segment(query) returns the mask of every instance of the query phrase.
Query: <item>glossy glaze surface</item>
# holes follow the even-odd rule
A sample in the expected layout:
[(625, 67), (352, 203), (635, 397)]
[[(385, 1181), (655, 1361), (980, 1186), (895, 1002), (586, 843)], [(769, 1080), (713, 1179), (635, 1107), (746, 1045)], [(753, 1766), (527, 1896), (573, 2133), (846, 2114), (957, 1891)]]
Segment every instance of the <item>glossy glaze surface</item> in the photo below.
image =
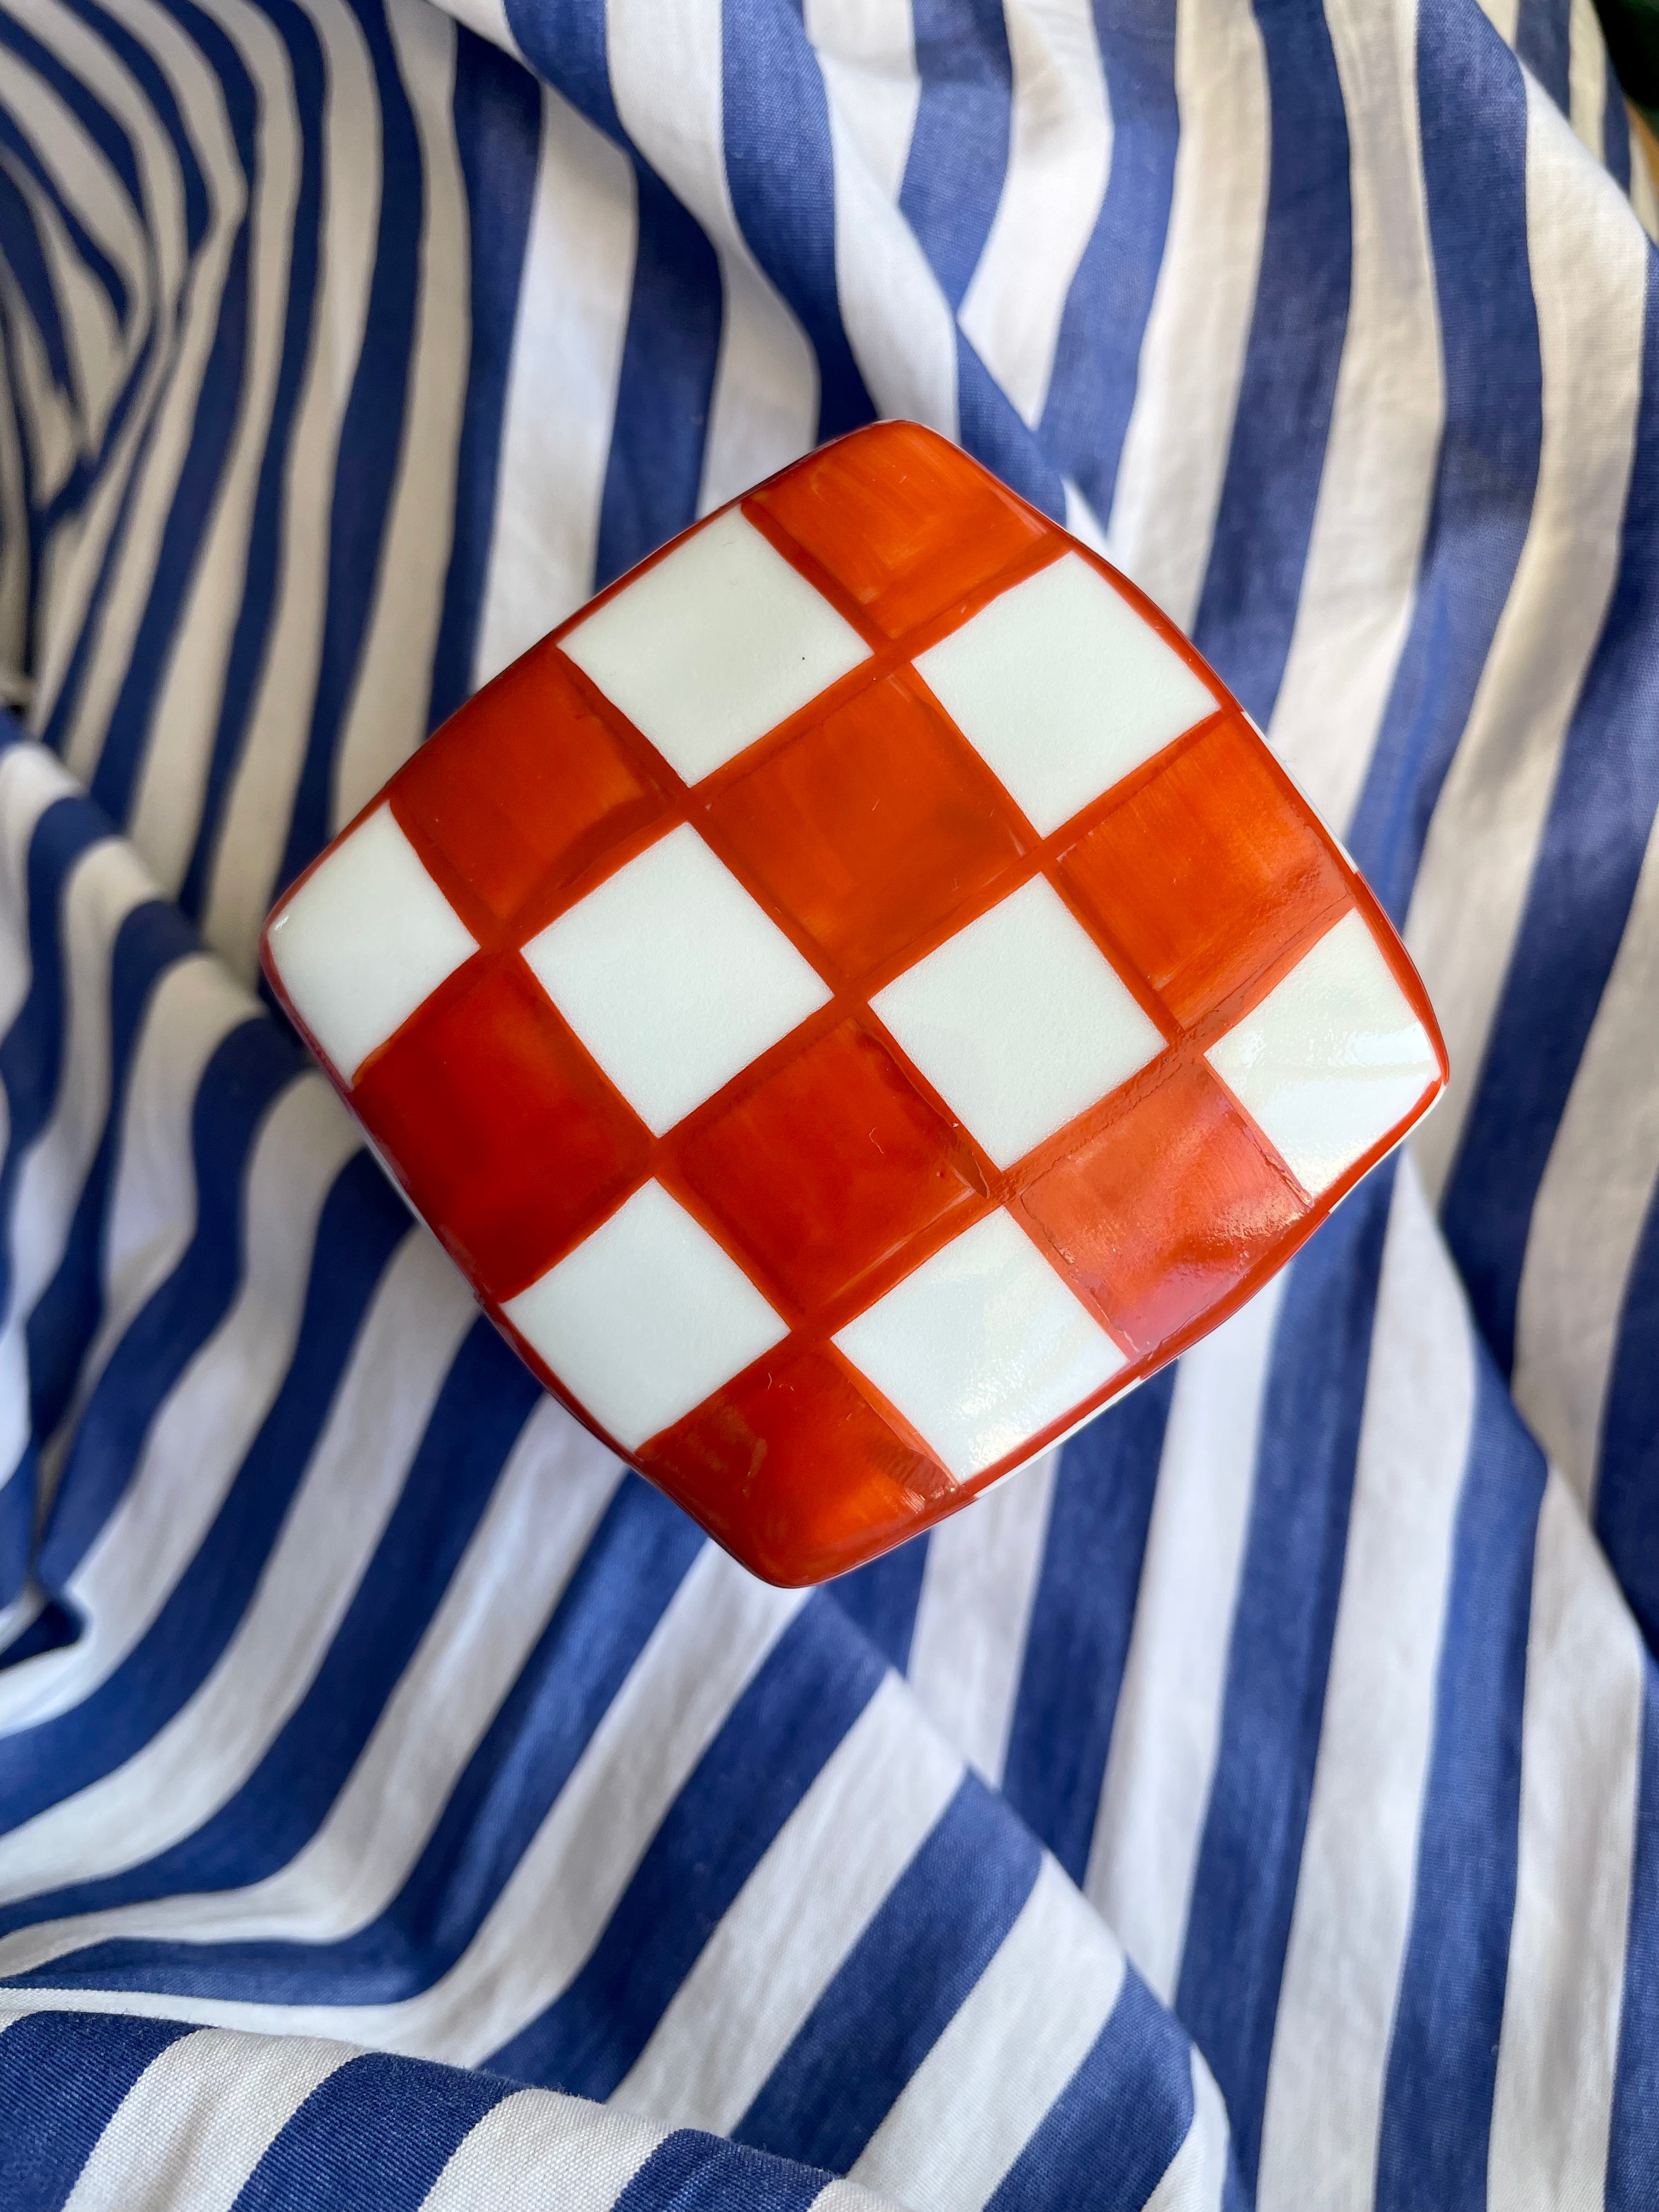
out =
[(1125, 581), (932, 433), (888, 423), (811, 455), (624, 579), (462, 708), (287, 895), (267, 928), (272, 981), (419, 1210), (549, 1386), (758, 1573), (793, 1583), (843, 1571), (967, 1501), (1222, 1319), (1269, 1275), (1435, 1097), (1444, 1058), (1421, 985), (1370, 895), (1212, 673)]

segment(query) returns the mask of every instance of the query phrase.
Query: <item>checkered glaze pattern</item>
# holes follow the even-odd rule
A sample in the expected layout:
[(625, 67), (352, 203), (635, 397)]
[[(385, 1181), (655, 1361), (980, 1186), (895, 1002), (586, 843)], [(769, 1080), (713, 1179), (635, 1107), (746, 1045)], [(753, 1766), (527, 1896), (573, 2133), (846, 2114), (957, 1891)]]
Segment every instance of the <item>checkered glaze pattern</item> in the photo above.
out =
[(452, 719), (288, 894), (266, 931), (267, 972), (405, 1190), (530, 1362), (568, 1404), (759, 1573), (796, 1583), (843, 1571), (932, 1521), (1078, 1424), (1237, 1306), (1434, 1099), (1444, 1058), (1421, 985), (1370, 896), (1212, 674), (1133, 587), (940, 438), (885, 423), (813, 454), (656, 556), (509, 669)]

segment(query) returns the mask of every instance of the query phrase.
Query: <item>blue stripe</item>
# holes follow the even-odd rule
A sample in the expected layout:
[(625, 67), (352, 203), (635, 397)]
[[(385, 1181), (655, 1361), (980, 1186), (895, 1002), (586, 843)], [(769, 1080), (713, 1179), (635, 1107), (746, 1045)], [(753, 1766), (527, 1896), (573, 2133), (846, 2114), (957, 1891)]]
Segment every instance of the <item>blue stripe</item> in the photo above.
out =
[(1291, 1267), (1267, 1386), (1252, 1503), (1229, 1661), (1219, 1746), (1194, 1881), (1176, 2008), (1209, 2062), (1227, 2105), (1242, 2176), (1254, 2187), (1271, 2048), (1311, 1790), (1341, 1580), (1381, 1261), (1394, 1179), (1389, 1167), (1376, 1173), (1314, 1237)]
[[(69, 11), (85, 23), (131, 75), (155, 118), (174, 161), (182, 194), (183, 240), (188, 256), (198, 249), (209, 221), (208, 196), (194, 143), (181, 118), (171, 87), (151, 54), (125, 24), (87, 0), (63, 0)], [(77, 458), (58, 492), (37, 515), (36, 558), (59, 522), (79, 514), (99, 481), (103, 459), (126, 434), (159, 349), (171, 341), (178, 321), (178, 304), (170, 310), (161, 294), (161, 270), (153, 240), (146, 236), (146, 260), (153, 306), (147, 326), (125, 380), (110, 402), (100, 451)], [(104, 149), (121, 173), (133, 158), (124, 130), (112, 130)], [(131, 487), (122, 501), (112, 543), (118, 542)], [(28, 665), (38, 665), (39, 644), (32, 639)], [(73, 690), (79, 663), (76, 656), (66, 689)], [(106, 557), (104, 580), (113, 573)], [(46, 610), (39, 605), (31, 611), (36, 618)]]
[(1443, 1223), (1484, 1333), (1506, 1375), (1513, 1364), (1516, 1303), (1535, 1198), (1627, 920), (1659, 803), (1659, 750), (1650, 734), (1659, 720), (1659, 265), (1648, 255), (1641, 402), (1618, 576), (1602, 631), (1569, 730), (1510, 963), (1442, 1205)]
[[(124, 191), (141, 235), (143, 231), (143, 195), (135, 149), (124, 124), (110, 105), (14, 15), (5, 17), (0, 40), (13, 47), (53, 89), (112, 168)], [(109, 294), (119, 320), (125, 321), (129, 304), (125, 283), (111, 268), (115, 287)], [(70, 211), (59, 202), (63, 212), (70, 219)]]
[(1003, 1794), (1077, 1882), (1086, 1869), (1128, 1645), (1175, 1378), (1171, 1366), (1066, 1445), (1055, 1480), (1042, 1571), (1037, 1583), (1003, 1777)]
[(1613, 179), (1627, 194), (1631, 185), (1631, 129), (1622, 92), (1609, 55), (1605, 61), (1602, 125), (1604, 161)]
[(822, 76), (798, 15), (778, 7), (774, 0), (725, 0), (722, 40), (724, 160), (735, 215), (761, 268), (794, 313), (814, 349), (819, 382), (817, 438), (821, 442), (872, 421), (876, 411), (840, 319), (835, 262), (835, 197), (828, 101)]
[(416, 317), (422, 282), (422, 232), (428, 196), (420, 143), (380, 0), (354, 0), (354, 14), (372, 63), (379, 107), (383, 173), (377, 243), (361, 349), (340, 432), (326, 559), (329, 584), (308, 739), (295, 793), (286, 847), (272, 890), (290, 880), (319, 851), (331, 835), (335, 760), (352, 701), (380, 574), (380, 554), (402, 463), (417, 469), (427, 457), (403, 452), (415, 356)]
[(1174, 0), (1095, 0), (1094, 15), (1114, 125), (1109, 179), (1102, 210), (1077, 270), (1062, 316), (1040, 431), (1042, 447), (1078, 485), (1101, 520), (1109, 517), (1138, 380), (1140, 352), (1166, 241), (1180, 126), (1176, 99)]
[[(46, 1127), (54, 1107), (62, 1075), (66, 988), (62, 906), (70, 877), (78, 860), (108, 832), (94, 811), (79, 799), (67, 798), (52, 802), (42, 812), (32, 833), (26, 867), (29, 985), (22, 1004), (0, 1045), (0, 1084), (9, 1110), (4, 1157), (0, 1164), (0, 1220), (10, 1221), (15, 1208), (17, 1181), (26, 1153)], [(9, 1237), (0, 1238), (0, 1307), (9, 1303), (11, 1289)]]
[[(192, 255), (205, 234), (210, 217), (209, 193), (194, 138), (185, 124), (173, 87), (151, 49), (143, 45), (131, 26), (94, 0), (64, 0), (64, 6), (109, 46), (137, 84), (155, 118), (177, 167), (182, 191), (185, 244)], [(179, 21), (192, 30), (204, 20), (178, 8)], [(142, 194), (135, 192), (136, 202), (142, 206)]]
[[(632, 1479), (620, 1489), (513, 1687), (478, 1741), (407, 1880), (381, 1916), (349, 1937), (318, 1946), (271, 1939), (215, 1946), (139, 1942), (104, 1944), (42, 1971), (52, 1983), (245, 1996), (262, 2002), (395, 2002), (429, 1986), (465, 1953), (561, 1792), (703, 1543), (699, 1531), (648, 1486)], [(152, 1867), (13, 1907), (10, 1924), (23, 1924), (191, 1887), (231, 1888), (286, 1863), (285, 1837), (262, 1857), (231, 1805), (218, 1818)], [(284, 1750), (288, 1759), (304, 1748), (297, 1733)]]
[(1659, 2197), (1659, 1673), (1651, 1656), (1644, 1654), (1640, 1766), (1618, 2058), (1611, 2116), (1604, 2203), (1606, 2212), (1648, 2212)]
[[(185, 914), (198, 919), (204, 907), (223, 813), (248, 737), (284, 578), (293, 560), (316, 558), (313, 549), (289, 544), (287, 510), (289, 450), (313, 351), (314, 317), (322, 303), (321, 228), (324, 209), (321, 127), (328, 78), (317, 33), (309, 18), (289, 0), (264, 0), (263, 14), (283, 40), (302, 126), (299, 143), (301, 162), (286, 270), (288, 299), (282, 349), (252, 511), (246, 569), (228, 656), (222, 702), (203, 794), (197, 838), (178, 899)], [(117, 796), (106, 771), (106, 747), (93, 788), (114, 813), (125, 816), (137, 756), (125, 754), (127, 784)], [(173, 611), (170, 593), (150, 601), (170, 628)], [(149, 667), (148, 656), (134, 655), (134, 667)]]
[[(94, 1909), (178, 1893), (239, 1887), (272, 1875), (311, 1842), (343, 1787), (424, 1635), (494, 1492), (501, 1470), (540, 1393), (491, 1326), (481, 1319), (471, 1332), (447, 1379), (395, 1509), (315, 1677), (248, 1781), (181, 1843), (129, 1872), (76, 1888), (75, 1910)], [(63, 1899), (36, 1899), (30, 1917), (71, 1910)], [(149, 1958), (140, 1944), (121, 1954), (127, 1960)]]
[[(0, 1605), (8, 1605), (21, 1594), (28, 1575), (33, 1547), (38, 1475), (38, 1450), (32, 1440), (26, 1447), (16, 1466), (0, 1475)], [(0, 1665), (14, 1664), (19, 1655), (11, 1645), (0, 1653)]]
[[(71, 408), (76, 406), (76, 386), (69, 356), (69, 343), (44, 246), (33, 211), (20, 186), (4, 168), (0, 167), (0, 234), (5, 240), (5, 267), (27, 312), (27, 326), (35, 337), (54, 386)], [(8, 395), (16, 392), (20, 432), (23, 410), (21, 380), (9, 381)], [(0, 318), (16, 311), (9, 303), (0, 299)], [(0, 130), (0, 143), (12, 135), (9, 130)]]
[(48, 2014), (16, 2021), (0, 2035), (0, 2111), (6, 2118), (0, 2133), (0, 2202), (11, 2212), (57, 2212), (69, 2199), (84, 2165), (120, 2103), (150, 2063), (186, 2031), (180, 2024), (89, 2014)]
[(1410, 1933), (1397, 1990), (1379, 2136), (1376, 2211), (1486, 2212), (1486, 2163), (1513, 1909), (1518, 1840), (1522, 1724), (1536, 1529), (1546, 1474), (1541, 1456), (1516, 1417), (1489, 1359), (1479, 1354), (1475, 1420), (1458, 1513), (1437, 1681), (1435, 1734), (1422, 1811)]
[(835, 1602), (898, 1673), (907, 1672), (929, 1544), (927, 1532), (869, 1564), (842, 1577), (828, 1587)]
[(1593, 1504), (1595, 1531), (1650, 1646), (1659, 1649), (1659, 1518), (1653, 1508), (1659, 1493), (1659, 1192), (1658, 1188), (1650, 1197), (1620, 1313), (1618, 1340), (1610, 1368), (1601, 1438), (1601, 1467)]
[(268, 2148), (235, 2199), (235, 2212), (313, 2212), (323, 2206), (351, 2207), (351, 2212), (415, 2212), (465, 2136), (512, 2089), (509, 2083), (454, 2068), (375, 2053), (351, 2057), (313, 2090)]
[(103, 1289), (100, 1264), (106, 1217), (136, 1048), (157, 982), (173, 964), (196, 951), (196, 941), (173, 907), (156, 900), (130, 912), (117, 933), (111, 957), (110, 1093), (103, 1133), (72, 1217), (63, 1259), (27, 1322), (27, 1340), (32, 1397), (32, 1425), (36, 1437), (51, 1437), (64, 1413), (102, 1313)]
[(953, 309), (959, 307), (991, 228), (1007, 166), (1012, 116), (1012, 65), (1000, 0), (913, 0), (914, 52), (921, 91), (899, 203)]
[(713, 247), (693, 218), (649, 167), (636, 158), (637, 237), (634, 284), (617, 381), (615, 419), (601, 501), (593, 583), (597, 590), (696, 520), (704, 442), (714, 390), (722, 318), (720, 271)]
[[(17, 507), (9, 501), (0, 501), (0, 556), (20, 559), (31, 586), (38, 568), (45, 538), (34, 469), (27, 435), (19, 434), (14, 447), (19, 465)], [(0, 297), (0, 386), (9, 393), (17, 393), (21, 388), (14, 319), (3, 299)], [(17, 657), (24, 666), (39, 665), (40, 630), (43, 613), (37, 594), (27, 592)], [(9, 744), (17, 726), (9, 709), (0, 709), (0, 744)], [(21, 408), (14, 412), (19, 434), (24, 428)]]
[(1288, 655), (1320, 483), (1347, 318), (1352, 261), (1348, 132), (1334, 52), (1320, 0), (1255, 0), (1265, 52), (1270, 107), (1268, 194), (1255, 301), (1212, 549), (1193, 635), (1194, 641), (1264, 727), (1271, 715)]
[(1419, 21), (1418, 65), (1424, 175), (1444, 369), (1444, 421), (1411, 623), (1347, 838), (1371, 886), (1397, 923), (1402, 921), (1435, 805), (1467, 720), (1529, 526), (1541, 441), (1541, 373), (1527, 237), (1525, 151), (1528, 125), (1525, 90), (1516, 58), (1500, 40), (1457, 10), (1425, 7)]
[(830, 2180), (830, 2175), (793, 2166), (761, 2153), (686, 2130), (668, 2135), (646, 2160), (616, 2200), (611, 2212), (806, 2212)]
[[(72, 204), (62, 196), (33, 137), (17, 124), (9, 108), (0, 105), (0, 148), (30, 176), (61, 225), (74, 258), (103, 292), (118, 325), (125, 322), (130, 303), (125, 280), (82, 224)], [(6, 32), (0, 33), (0, 52), (11, 46), (38, 61), (41, 50), (8, 17)], [(69, 383), (68, 393), (78, 413), (79, 379)], [(64, 324), (64, 337), (72, 343), (70, 324)]]
[[(223, 1652), (252, 1596), (320, 1432), (370, 1295), (408, 1222), (369, 1159), (361, 1153), (342, 1172), (324, 1208), (295, 1352), (275, 1401), (212, 1523), (153, 1624), (118, 1670), (69, 1711), (10, 1738), (0, 1782), (0, 1826), (9, 1828), (106, 1773), (135, 1753), (188, 1700)], [(83, 1419), (48, 1528), (37, 1573), (45, 1588), (59, 1590), (125, 1487), (151, 1419), (193, 1350), (207, 1299), (229, 1293), (235, 1258), (220, 1224), (210, 1221), (204, 1255), (185, 1262), (118, 1346)]]
[(611, 89), (601, 12), (574, 0), (506, 0), (508, 21), (520, 46), (536, 68), (629, 155), (636, 180), (637, 237), (634, 283), (617, 383), (614, 420), (599, 516), (594, 587), (607, 583), (696, 519), (703, 448), (722, 327), (722, 285), (715, 252), (699, 224), (633, 147), (621, 125)]
[(153, 1420), (194, 1357), (228, 1312), (237, 1291), (243, 1259), (239, 1224), (246, 1171), (265, 1117), (297, 1073), (294, 1048), (264, 1018), (255, 1015), (230, 1031), (208, 1060), (191, 1109), (191, 1156), (198, 1211), (191, 1241), (168, 1278), (150, 1297), (116, 1344), (77, 1429), (43, 1554), (42, 1573), (59, 1585), (68, 1579), (125, 1491)]
[[(133, 146), (120, 118), (94, 90), (13, 15), (0, 21), (0, 45), (10, 46), (58, 94), (119, 180), (141, 238), (143, 234), (143, 194)], [(100, 250), (94, 249), (97, 270), (118, 322), (125, 323), (132, 305), (125, 280)], [(37, 171), (74, 238), (84, 237), (79, 220), (43, 167)], [(40, 143), (52, 143), (48, 132), (40, 130)]]
[[(236, 432), (247, 340), (249, 228), (246, 216), (237, 227), (222, 281), (213, 340), (202, 375), (190, 441), (188, 466), (182, 470), (150, 570), (144, 605), (106, 728), (90, 790), (113, 820), (125, 818), (149, 739), (155, 698), (168, 664), (177, 615), (191, 587), (220, 483)], [(83, 626), (43, 735), (60, 750), (69, 738), (92, 644), (99, 632), (94, 611), (115, 585), (131, 515), (163, 418), (160, 410), (150, 413), (120, 503), (93, 599), (94, 615)], [(254, 90), (228, 39), (186, 0), (173, 0), (179, 23), (201, 48), (217, 80), (241, 169), (250, 178), (256, 173), (259, 119)]]
[(988, 2212), (1067, 2212), (1080, 2201), (1136, 2209), (1145, 2205), (1190, 2131), (1194, 2116), (1190, 2051), (1185, 2035), (1130, 1966), (1114, 2011), (1085, 2057), (987, 2203)]
[(1066, 508), (1063, 481), (967, 339), (957, 334), (957, 404), (961, 443), (1022, 496), (1054, 520), (1064, 522)]
[(469, 217), (470, 362), (458, 449), (453, 536), (443, 606), (434, 649), (428, 723), (434, 727), (463, 702), (473, 689), (476, 647), (494, 531), (501, 431), (520, 289), (538, 161), (542, 94), (529, 70), (459, 23), (455, 27), (454, 131)]
[(853, 2166), (902, 2089), (979, 1981), (1026, 1903), (1040, 1869), (1041, 1854), (1034, 1840), (975, 1777), (969, 1774), (814, 2007), (733, 2133), (737, 2139), (842, 2172)]
[(0, 1652), (0, 1667), (17, 1666), (28, 1659), (74, 1644), (81, 1632), (81, 1622), (55, 1601), (48, 1600), (35, 1616)]
[(487, 2062), (517, 2077), (601, 2100), (611, 2094), (626, 2075), (702, 1948), (769, 1845), (872, 1698), (886, 1671), (826, 1598), (817, 1595), (802, 1608), (737, 1702), (657, 1831), (595, 1949), (568, 1990)]
[(1565, 116), (1571, 113), (1570, 58), (1570, 0), (1520, 0), (1514, 47), (1519, 59), (1530, 70)]

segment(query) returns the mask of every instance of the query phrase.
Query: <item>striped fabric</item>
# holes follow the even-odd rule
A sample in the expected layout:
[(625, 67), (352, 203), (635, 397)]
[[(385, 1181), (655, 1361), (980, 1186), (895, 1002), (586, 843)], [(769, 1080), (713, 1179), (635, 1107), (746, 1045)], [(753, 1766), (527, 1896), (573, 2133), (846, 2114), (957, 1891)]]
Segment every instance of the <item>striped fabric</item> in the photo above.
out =
[[(0, 670), (15, 714), (0, 750), (0, 2204), (171, 2212), (228, 2207), (702, 2209), (1652, 2206), (1659, 2188), (1659, 216), (1583, 0), (5, 0), (0, 16)], [(1092, 1428), (934, 1534), (816, 1595), (759, 1585), (542, 1398), (379, 1174), (325, 1084), (251, 986), (270, 897), (472, 687), (664, 537), (824, 437), (883, 413), (931, 422), (1131, 571), (1218, 665), (1404, 927), (1447, 1031), (1454, 1087), (1412, 1150), (1351, 1198), (1267, 1294)]]

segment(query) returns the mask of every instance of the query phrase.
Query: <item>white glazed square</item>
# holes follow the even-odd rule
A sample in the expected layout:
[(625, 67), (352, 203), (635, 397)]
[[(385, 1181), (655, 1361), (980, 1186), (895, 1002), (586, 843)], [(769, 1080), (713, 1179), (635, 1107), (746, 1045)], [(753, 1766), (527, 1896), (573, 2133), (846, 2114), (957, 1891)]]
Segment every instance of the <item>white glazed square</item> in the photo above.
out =
[(785, 1336), (787, 1327), (739, 1267), (655, 1181), (647, 1182), (579, 1246), (503, 1308), (506, 1316), (574, 1396), (624, 1449), (631, 1450), (672, 1423)]
[(998, 1210), (956, 1238), (836, 1334), (835, 1344), (915, 1428), (955, 1477), (964, 1481), (1008, 1455), (1103, 1387), (1126, 1363), (1124, 1355), (1006, 1212)]
[(691, 537), (568, 634), (561, 648), (635, 724), (688, 783), (697, 783), (866, 658), (869, 649), (858, 634), (741, 514), (733, 508)]
[(975, 919), (877, 995), (872, 1006), (910, 1058), (1000, 1168), (1007, 1167), (1121, 1083), (1164, 1049), (1164, 1036), (1049, 884), (1036, 878)]
[(435, 988), (477, 951), (477, 945), (428, 872), (387, 806), (380, 805), (324, 859), (270, 921), (268, 940), (273, 962), (297, 1013), (339, 1076), (349, 1083), (368, 1055), (392, 1036)]
[(634, 859), (523, 947), (524, 959), (594, 1059), (653, 1132), (660, 1135), (830, 998), (826, 985), (690, 825), (683, 825)]
[(1441, 1073), (1434, 1049), (1361, 915), (1352, 911), (1330, 929), (1250, 1013), (1222, 1037), (1206, 1057), (1269, 1139), (1310, 1195), (1316, 1198), (1411, 1111)]
[(1216, 709), (1218, 702), (1205, 684), (1109, 584), (1076, 554), (1067, 554), (991, 600), (978, 614), (916, 659), (916, 669), (1041, 835), (1048, 836), (1089, 802)]

